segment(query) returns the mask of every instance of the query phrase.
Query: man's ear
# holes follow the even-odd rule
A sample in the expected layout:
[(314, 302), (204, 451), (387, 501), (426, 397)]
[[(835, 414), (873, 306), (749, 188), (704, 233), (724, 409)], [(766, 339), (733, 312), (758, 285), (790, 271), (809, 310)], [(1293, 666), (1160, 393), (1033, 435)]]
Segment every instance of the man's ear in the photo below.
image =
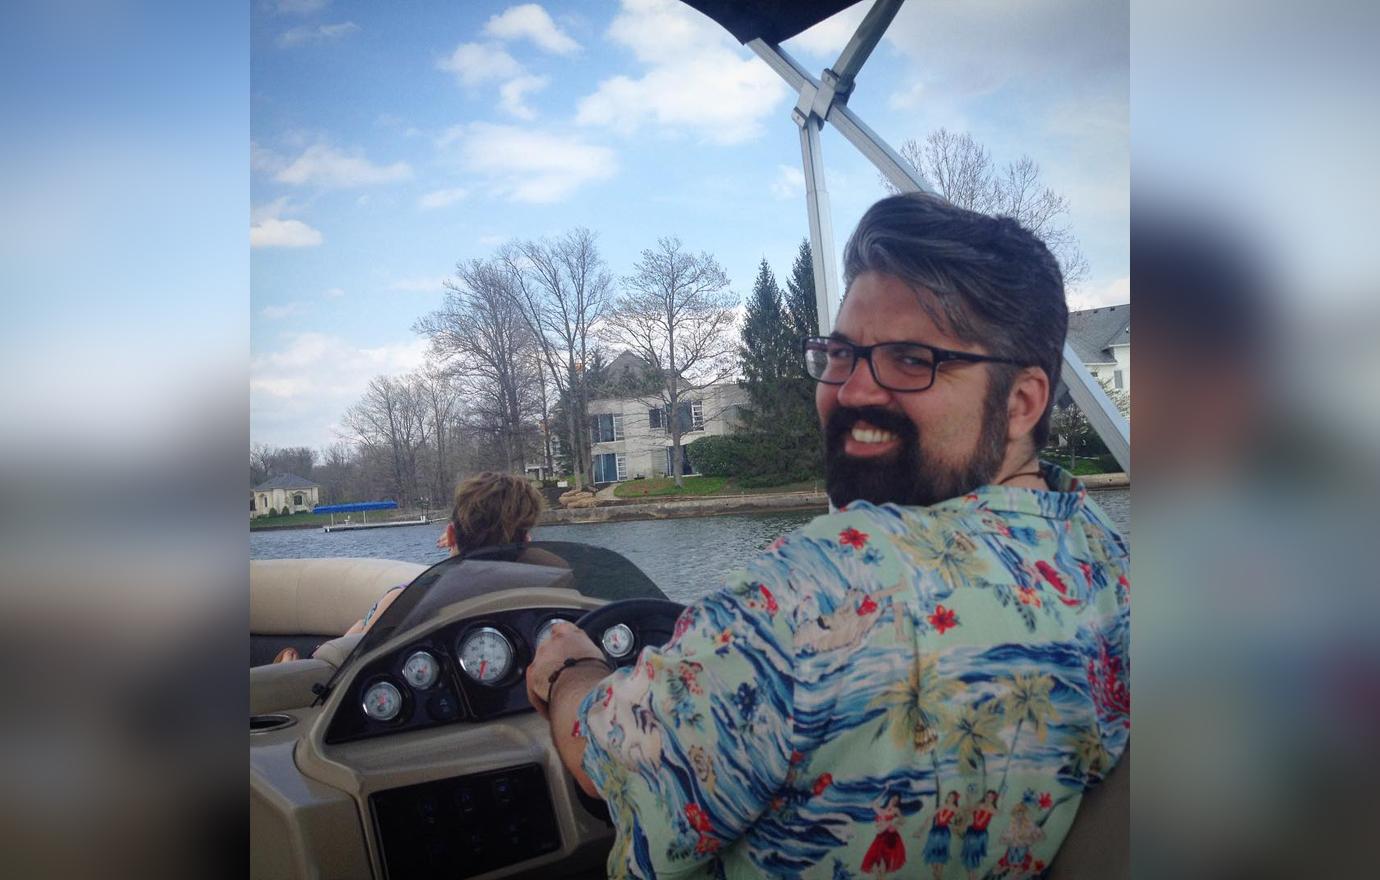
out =
[(1036, 367), (1026, 367), (1015, 378), (1008, 396), (1008, 442), (1016, 442), (1029, 437), (1044, 413), (1052, 392), (1048, 376), (1043, 369)]

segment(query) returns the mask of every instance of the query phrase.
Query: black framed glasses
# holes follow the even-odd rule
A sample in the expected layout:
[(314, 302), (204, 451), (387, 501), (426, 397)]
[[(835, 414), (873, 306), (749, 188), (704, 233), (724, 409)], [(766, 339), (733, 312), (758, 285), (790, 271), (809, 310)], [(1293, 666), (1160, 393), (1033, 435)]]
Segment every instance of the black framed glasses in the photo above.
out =
[(934, 384), (939, 364), (948, 361), (976, 363), (1001, 363), (1023, 366), (1012, 359), (982, 355), (945, 349), (915, 342), (892, 342), (863, 346), (828, 337), (808, 337), (803, 340), (802, 351), (806, 373), (817, 382), (833, 385), (843, 385), (851, 375), (859, 359), (867, 360), (874, 380), (880, 387), (897, 392), (914, 392), (926, 390)]

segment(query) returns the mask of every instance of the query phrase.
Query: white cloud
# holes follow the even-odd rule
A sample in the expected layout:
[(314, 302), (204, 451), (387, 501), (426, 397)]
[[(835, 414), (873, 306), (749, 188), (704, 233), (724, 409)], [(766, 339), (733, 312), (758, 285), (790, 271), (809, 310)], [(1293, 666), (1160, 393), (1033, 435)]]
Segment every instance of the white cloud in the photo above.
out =
[(388, 285), (387, 290), (397, 292), (420, 292), (424, 293), (439, 292), (443, 290), (444, 277), (413, 277), (396, 280)]
[(444, 207), (462, 199), (467, 195), (467, 190), (460, 188), (450, 188), (432, 191), (423, 195), (419, 201), (419, 206), (424, 209), (434, 209)]
[(280, 14), (308, 15), (324, 8), (329, 4), (330, 0), (277, 0), (273, 5), (276, 12)]
[(301, 303), (294, 302), (281, 305), (267, 306), (260, 311), (261, 316), (269, 320), (278, 320), (284, 318), (303, 314), (305, 310)]
[(483, 31), (488, 35), (503, 40), (528, 39), (544, 50), (562, 55), (569, 55), (581, 49), (577, 42), (560, 30), (543, 7), (537, 4), (524, 4), (512, 7), (500, 14), (490, 18)]
[(313, 332), (285, 335), (280, 349), (252, 354), (250, 362), (251, 432), (255, 439), (277, 445), (325, 446), (336, 439), (334, 429), (347, 409), (361, 398), (371, 378), (380, 375), (401, 375), (423, 366), (429, 342), (421, 337), (368, 347), (334, 336)]
[(337, 299), (345, 296), (345, 291), (342, 289), (337, 287), (328, 289), (322, 293), (322, 297), (326, 299)]
[(723, 144), (738, 143), (760, 135), (764, 120), (788, 94), (788, 89), (767, 66), (754, 57), (743, 57), (741, 48), (716, 25), (672, 0), (623, 0), (623, 7), (609, 28), (608, 38), (628, 48), (649, 68), (639, 80), (622, 75), (603, 81), (595, 92), (578, 102), (577, 122), (587, 125), (606, 126), (628, 134), (648, 122), (669, 131), (693, 131), (706, 141)]
[(489, 123), (473, 123), (454, 127), (438, 141), (439, 148), (453, 150), (461, 166), (467, 171), (483, 177), (496, 195), (527, 203), (549, 203), (559, 201), (587, 183), (612, 177), (617, 169), (616, 155), (606, 147), (584, 143), (576, 138), (557, 133)]
[(287, 199), (279, 199), (255, 209), (251, 213), (250, 244), (252, 248), (269, 247), (308, 247), (320, 245), (324, 240), (321, 232), (301, 221), (293, 219), (285, 219), (280, 216), (287, 209)]
[(1130, 302), (1130, 279), (1128, 275), (1098, 284), (1086, 283), (1068, 293), (1068, 306), (1071, 311), (1075, 311), (1113, 305), (1122, 305)]
[(320, 43), (340, 39), (360, 30), (359, 26), (349, 20), (342, 23), (302, 26), (291, 29), (280, 34), (277, 41), (279, 46), (285, 48), (302, 45), (309, 43)]
[(549, 78), (544, 76), (532, 76), (528, 75), (515, 78), (503, 84), (499, 91), (500, 97), (499, 108), (515, 117), (524, 120), (533, 120), (537, 114), (524, 101), (525, 95), (544, 89), (549, 83)]
[(813, 55), (828, 57), (831, 61), (835, 59), (855, 32), (870, 7), (868, 3), (860, 2), (839, 12), (786, 41), (785, 46), (788, 50), (798, 50)]
[(500, 46), (495, 44), (464, 43), (459, 45), (449, 57), (438, 60), (436, 65), (439, 69), (453, 73), (462, 85), (471, 87), (493, 80), (508, 79), (522, 75), (524, 71), (521, 65)]
[(782, 200), (800, 196), (804, 191), (805, 182), (802, 168), (783, 164), (777, 166), (779, 172), (771, 185), (771, 191), (774, 197)]
[(408, 179), (412, 174), (410, 166), (402, 161), (385, 166), (375, 165), (361, 155), (348, 155), (328, 145), (319, 143), (309, 147), (298, 157), (275, 175), (276, 181), (297, 185), (316, 185), (327, 188), (345, 188), (385, 183)]

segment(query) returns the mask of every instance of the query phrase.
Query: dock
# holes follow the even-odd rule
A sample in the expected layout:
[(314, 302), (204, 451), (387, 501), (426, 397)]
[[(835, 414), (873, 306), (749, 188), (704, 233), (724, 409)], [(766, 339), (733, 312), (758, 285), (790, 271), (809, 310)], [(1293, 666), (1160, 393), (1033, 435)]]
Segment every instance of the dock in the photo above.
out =
[(429, 518), (425, 516), (421, 516), (415, 519), (369, 523), (368, 522), (332, 524), (322, 526), (322, 531), (327, 533), (334, 532), (422, 525), (444, 522), (445, 518)]

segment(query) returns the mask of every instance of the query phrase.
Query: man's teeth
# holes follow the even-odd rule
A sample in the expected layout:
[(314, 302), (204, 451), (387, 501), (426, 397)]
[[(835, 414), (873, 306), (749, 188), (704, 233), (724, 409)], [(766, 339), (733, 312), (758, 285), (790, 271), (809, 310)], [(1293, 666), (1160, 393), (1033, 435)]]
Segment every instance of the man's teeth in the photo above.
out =
[(854, 426), (851, 432), (851, 437), (855, 440), (865, 443), (882, 443), (894, 440), (896, 435), (890, 432), (874, 429), (868, 429)]

